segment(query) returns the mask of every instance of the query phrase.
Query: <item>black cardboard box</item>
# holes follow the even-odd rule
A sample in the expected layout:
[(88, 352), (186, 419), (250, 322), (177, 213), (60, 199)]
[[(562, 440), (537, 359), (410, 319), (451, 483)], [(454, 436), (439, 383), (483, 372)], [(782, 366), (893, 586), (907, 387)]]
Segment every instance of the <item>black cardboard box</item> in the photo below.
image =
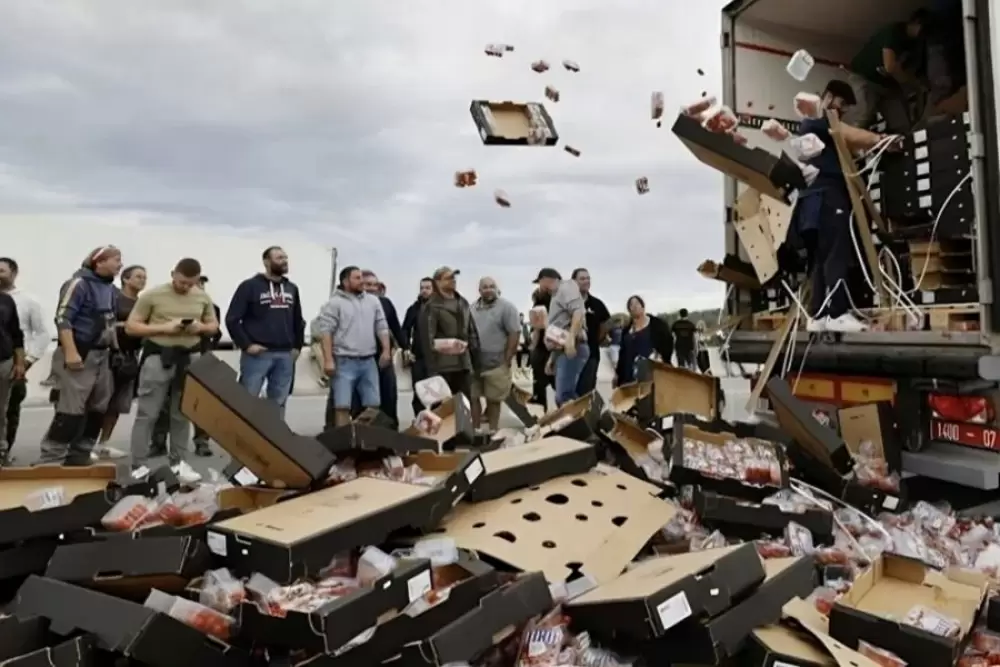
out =
[(394, 531), (404, 528), (425, 528), (428, 518), (440, 515), (441, 503), (450, 507), (453, 501), (441, 487), (422, 486), (371, 477), (364, 477), (306, 494), (214, 524), (207, 533), (208, 546), (235, 572), (247, 576), (257, 571), (279, 583), (288, 584), (300, 578), (315, 576), (328, 565), (333, 555), (364, 545), (380, 544)]
[(521, 624), (536, 616), (547, 612), (554, 606), (545, 577), (538, 573), (530, 573), (487, 594), (480, 599), (477, 607), (419, 641), (404, 645), (396, 657), (384, 663), (393, 667), (415, 667), (424, 666), (441, 667), (450, 663), (474, 662), (476, 658), (480, 657)]
[(893, 407), (887, 400), (841, 408), (838, 412), (838, 421), (841, 436), (850, 452), (855, 456), (861, 449), (862, 443), (866, 441), (871, 442), (877, 453), (884, 458), (890, 471), (898, 473), (902, 471), (902, 448), (898, 432), (896, 428)]
[(717, 616), (729, 608), (739, 599), (763, 581), (765, 577), (764, 565), (752, 543), (676, 555), (658, 557), (639, 562), (618, 577), (567, 602), (564, 607), (576, 626), (602, 636), (626, 635), (637, 641), (660, 637), (687, 619)]
[(410, 603), (431, 590), (432, 579), (429, 561), (425, 560), (400, 561), (396, 570), (378, 580), (370, 587), (334, 600), (310, 613), (290, 611), (283, 617), (273, 616), (261, 611), (255, 602), (246, 602), (241, 605), (239, 615), (240, 623), (239, 636), (243, 643), (278, 648), (284, 648), (331, 654), (374, 625), (387, 613), (400, 611)]
[(0, 660), (6, 660), (32, 652), (49, 645), (52, 637), (49, 632), (49, 623), (46, 619), (38, 617), (22, 618), (15, 616), (2, 616), (0, 620)]
[(440, 448), (437, 441), (428, 437), (415, 435), (410, 432), (401, 432), (380, 426), (355, 420), (345, 425), (326, 430), (317, 435), (316, 439), (330, 451), (342, 455), (360, 451), (376, 452), (384, 451), (399, 455), (420, 451), (436, 451)]
[(504, 145), (525, 146), (530, 145), (529, 138), (532, 125), (537, 125), (544, 129), (544, 139), (536, 145), (553, 146), (560, 140), (552, 119), (543, 105), (539, 103), (522, 103), (509, 101), (497, 102), (485, 100), (474, 100), (470, 106), (470, 112), (484, 145)]
[(652, 475), (642, 466), (643, 461), (651, 458), (650, 449), (659, 449), (661, 456), (669, 456), (670, 447), (664, 454), (664, 436), (656, 430), (649, 428), (644, 429), (631, 419), (612, 412), (612, 429), (602, 434), (602, 439), (608, 446), (611, 457), (617, 467), (634, 476), (654, 484), (666, 486), (665, 480), (660, 478), (665, 467), (660, 464), (650, 467), (656, 474)]
[(597, 431), (599, 422), (604, 411), (604, 401), (597, 392), (593, 391), (547, 413), (538, 419), (538, 425), (543, 437), (559, 436), (581, 441), (586, 441), (592, 438)]
[(660, 419), (676, 414), (687, 414), (714, 421), (721, 415), (721, 391), (719, 378), (680, 368), (658, 361), (642, 359), (638, 367), (638, 377), (641, 382), (652, 382), (652, 417)]
[(336, 655), (323, 655), (304, 663), (310, 667), (371, 667), (397, 655), (404, 645), (425, 639), (478, 606), (483, 597), (501, 585), (502, 574), (468, 553), (461, 553), (458, 563), (434, 569), (435, 590), (447, 587), (443, 599), (426, 610), (408, 609), (383, 620), (375, 627), (374, 634), (365, 642)]
[(145, 599), (153, 588), (170, 593), (180, 593), (190, 580), (200, 575), (211, 566), (212, 556), (203, 540), (185, 536), (172, 537), (151, 537), (133, 540), (109, 540), (60, 546), (55, 551), (45, 572), (46, 577), (141, 601)]
[(88, 635), (82, 635), (53, 645), (41, 647), (27, 653), (1, 660), (0, 667), (90, 667), (96, 664), (93, 638)]
[[(835, 603), (830, 613), (829, 635), (851, 648), (857, 649), (861, 640), (896, 654), (911, 667), (939, 667), (952, 664), (957, 660), (985, 602), (989, 586), (989, 575), (971, 570), (953, 569), (938, 571), (920, 562), (905, 557), (886, 554), (876, 559), (870, 567), (855, 578), (850, 589)], [(917, 607), (922, 607), (956, 620), (962, 625), (959, 637), (943, 637), (902, 621)]]
[(105, 594), (43, 577), (30, 576), (20, 589), (12, 607), (18, 618), (40, 617), (50, 621), (49, 631), (68, 638), (82, 632), (92, 634), (97, 648), (121, 654), (143, 664), (153, 667), (175, 667), (182, 665), (193, 667), (244, 667), (250, 663), (246, 654), (179, 621), (142, 605)]
[(472, 423), (470, 408), (467, 398), (462, 395), (456, 395), (438, 405), (432, 411), (441, 421), (437, 433), (433, 434), (428, 434), (421, 431), (414, 425), (401, 432), (409, 437), (427, 440), (431, 443), (432, 447), (442, 451), (449, 451), (464, 446), (475, 444), (475, 433)]
[(496, 499), (515, 489), (533, 486), (559, 476), (586, 472), (597, 464), (597, 454), (593, 445), (564, 437), (554, 436), (537, 440), (521, 446), (501, 449), (483, 454), (482, 460), (485, 471), (465, 498), (473, 503)]
[(728, 537), (735, 537), (748, 540), (755, 540), (763, 535), (782, 536), (788, 524), (794, 522), (810, 530), (816, 544), (828, 545), (833, 543), (833, 514), (821, 509), (810, 509), (803, 512), (786, 512), (776, 505), (760, 504), (726, 496), (704, 489), (696, 488), (694, 492), (694, 512), (703, 524), (713, 529), (719, 529)]
[(766, 578), (753, 592), (714, 618), (704, 619), (690, 618), (675, 626), (661, 639), (647, 643), (643, 652), (648, 656), (668, 656), (677, 663), (716, 665), (739, 654), (756, 628), (777, 622), (781, 619), (783, 606), (792, 599), (808, 597), (816, 587), (816, 569), (812, 558), (793, 558), (764, 560)]
[(236, 371), (213, 354), (205, 354), (190, 365), (185, 376), (180, 410), (194, 425), (202, 429), (235, 459), (241, 462), (259, 479), (273, 488), (305, 489), (324, 479), (335, 460), (335, 455), (316, 439), (293, 433), (281, 417), (278, 406), (271, 401), (252, 395), (238, 383)]
[(697, 119), (680, 113), (671, 130), (698, 160), (772, 198), (788, 203), (792, 192), (807, 187), (801, 170), (792, 158), (782, 151), (780, 158), (760, 148), (752, 148), (738, 144), (728, 135), (714, 133), (704, 128)]
[[(759, 501), (789, 486), (789, 468), (785, 453), (786, 438), (781, 432), (765, 424), (736, 422), (731, 423), (718, 420), (709, 423), (687, 415), (675, 415), (672, 429), (673, 443), (671, 450), (672, 460), (670, 479), (677, 486), (691, 485), (703, 487), (725, 495), (755, 501)], [(684, 441), (690, 439), (721, 447), (734, 440), (745, 440), (772, 451), (779, 470), (770, 470), (771, 480), (766, 483), (756, 483), (752, 480), (719, 477), (695, 467), (685, 460)]]
[[(9, 545), (39, 538), (52, 538), (98, 526), (104, 516), (124, 494), (124, 489), (115, 482), (116, 468), (113, 464), (78, 467), (40, 466), (23, 468), (17, 467), (0, 468), (0, 544)], [(57, 505), (54, 497), (43, 503), (43, 509), (29, 511), (24, 505), (29, 496), (59, 489), (67, 504)]]
[(788, 448), (799, 448), (804, 450), (813, 458), (842, 475), (850, 474), (853, 469), (854, 459), (844, 440), (834, 431), (818, 422), (813, 415), (810, 404), (794, 396), (788, 383), (783, 378), (772, 378), (766, 385), (767, 396), (771, 403), (772, 408), (783, 430), (792, 438)]

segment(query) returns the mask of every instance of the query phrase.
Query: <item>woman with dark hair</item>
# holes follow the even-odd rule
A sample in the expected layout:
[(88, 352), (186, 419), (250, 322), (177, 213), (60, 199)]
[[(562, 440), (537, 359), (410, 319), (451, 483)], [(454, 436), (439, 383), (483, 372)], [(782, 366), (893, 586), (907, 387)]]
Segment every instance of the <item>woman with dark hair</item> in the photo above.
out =
[[(548, 409), (547, 395), (549, 386), (554, 388), (555, 384), (554, 375), (547, 374), (550, 352), (544, 343), (544, 330), (532, 329), (530, 345), (530, 364), (532, 369), (533, 383), (533, 394), (531, 402), (540, 405), (546, 413)], [(548, 309), (552, 295), (537, 289), (532, 293), (532, 307), (543, 307)]]
[(623, 331), (620, 351), (613, 386), (619, 386), (635, 381), (637, 373), (638, 362), (642, 359), (658, 356), (660, 361), (669, 364), (673, 354), (673, 339), (669, 326), (661, 319), (647, 314), (644, 301), (639, 295), (632, 295), (627, 302), (627, 310), (630, 318)]

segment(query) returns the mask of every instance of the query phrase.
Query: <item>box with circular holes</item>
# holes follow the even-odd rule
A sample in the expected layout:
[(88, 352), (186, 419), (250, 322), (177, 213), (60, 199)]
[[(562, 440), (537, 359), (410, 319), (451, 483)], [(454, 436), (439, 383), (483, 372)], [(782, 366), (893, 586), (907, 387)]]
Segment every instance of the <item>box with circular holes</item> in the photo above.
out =
[(553, 584), (581, 574), (598, 583), (612, 579), (622, 572), (644, 546), (678, 511), (677, 506), (659, 498), (659, 488), (608, 466), (599, 465), (589, 472), (561, 477), (478, 504), (460, 504), (443, 522), (441, 533), (455, 540), (458, 546), (522, 571), (542, 571)]

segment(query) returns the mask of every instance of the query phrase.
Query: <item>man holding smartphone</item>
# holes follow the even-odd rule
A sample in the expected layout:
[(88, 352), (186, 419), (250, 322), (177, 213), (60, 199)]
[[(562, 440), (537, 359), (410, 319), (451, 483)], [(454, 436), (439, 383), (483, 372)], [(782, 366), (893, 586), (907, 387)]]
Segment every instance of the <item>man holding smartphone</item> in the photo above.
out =
[(203, 337), (216, 335), (219, 325), (213, 304), (209, 296), (200, 288), (201, 266), (197, 259), (185, 258), (178, 262), (171, 275), (171, 282), (145, 290), (139, 297), (126, 323), (126, 334), (143, 339), (142, 356), (137, 388), (136, 415), (131, 436), (132, 469), (148, 465), (152, 432), (158, 416), (166, 402), (170, 400), (169, 459), (182, 482), (194, 482), (201, 478), (188, 463), (191, 441), (191, 424), (180, 411), (180, 391), (187, 366), (201, 351)]

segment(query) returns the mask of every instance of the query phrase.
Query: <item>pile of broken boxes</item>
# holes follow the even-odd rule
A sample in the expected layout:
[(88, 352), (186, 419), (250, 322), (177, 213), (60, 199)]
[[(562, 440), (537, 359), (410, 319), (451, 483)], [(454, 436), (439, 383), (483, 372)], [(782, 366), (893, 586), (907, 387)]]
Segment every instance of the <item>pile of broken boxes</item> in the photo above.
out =
[(639, 383), (617, 388), (607, 403), (590, 394), (534, 421), (525, 411), (526, 434), (500, 445), (477, 446), (464, 397), (452, 397), (433, 409), (440, 421), (434, 432), (385, 430), (375, 414), (312, 438), (292, 433), (272, 405), (243, 391), (229, 366), (208, 354), (189, 368), (182, 397), (183, 412), (232, 455), (234, 463), (215, 480), (183, 488), (167, 468), (121, 485), (113, 467), (0, 469), (0, 579), (6, 604), (0, 623), (0, 666), (147, 665), (169, 667), (218, 665), (592, 667), (683, 665), (975, 667), (1000, 663), (1000, 605), (991, 605), (990, 588), (1000, 562), (1000, 541), (990, 523), (958, 520), (946, 509), (918, 502), (909, 508), (898, 487), (898, 447), (885, 407), (876, 404), (841, 410), (799, 402), (780, 379), (766, 388), (782, 428), (721, 421), (718, 380), (653, 362), (642, 368)]

